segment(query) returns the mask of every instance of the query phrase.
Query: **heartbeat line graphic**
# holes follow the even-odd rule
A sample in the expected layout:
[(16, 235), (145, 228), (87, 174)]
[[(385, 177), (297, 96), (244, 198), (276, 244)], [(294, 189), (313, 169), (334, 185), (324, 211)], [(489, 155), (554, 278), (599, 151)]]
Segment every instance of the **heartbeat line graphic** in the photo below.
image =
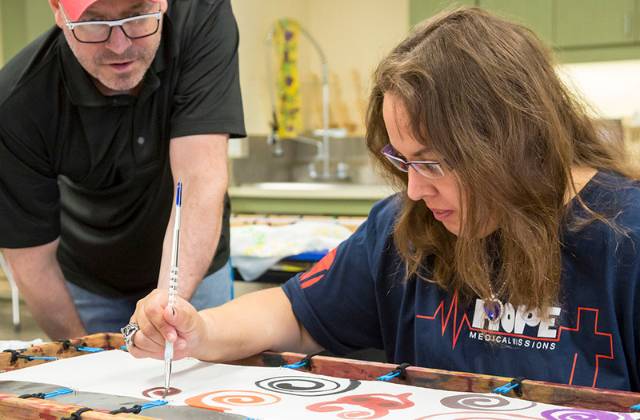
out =
[[(568, 383), (573, 384), (576, 374), (576, 368), (579, 364), (584, 373), (592, 367), (593, 373), (590, 379), (590, 386), (595, 387), (597, 380), (601, 359), (610, 360), (614, 359), (613, 340), (612, 334), (599, 330), (599, 308), (577, 307), (576, 323), (575, 327), (559, 326), (555, 338), (537, 337), (524, 334), (510, 333), (505, 332), (473, 327), (466, 312), (462, 310), (462, 316), (458, 315), (459, 298), (457, 293), (453, 296), (448, 311), (445, 307), (445, 300), (441, 301), (432, 315), (416, 315), (416, 318), (435, 322), (436, 318), (440, 318), (441, 335), (444, 336), (450, 325), (452, 333), (452, 350), (455, 349), (463, 329), (479, 333), (498, 336), (505, 336), (538, 341), (561, 343), (563, 334), (591, 334), (590, 347), (594, 349), (592, 355), (574, 353), (569, 362), (571, 366)], [(585, 318), (591, 318), (593, 323), (593, 329), (589, 330), (590, 323), (581, 321)], [(580, 356), (585, 360), (580, 364)], [(585, 375), (580, 375), (583, 380)]]
[(452, 349), (455, 349), (458, 339), (464, 325), (471, 331), (479, 331), (489, 333), (495, 333), (495, 332), (487, 330), (473, 328), (466, 313), (461, 318), (459, 325), (457, 321), (458, 313), (458, 295), (456, 292), (452, 299), (449, 309), (445, 317), (444, 300), (440, 302), (433, 315), (429, 316), (425, 315), (416, 315), (416, 318), (434, 321), (436, 317), (440, 316), (441, 326), (441, 335), (444, 336), (450, 320), (453, 316), (452, 327), (453, 334), (452, 339)]

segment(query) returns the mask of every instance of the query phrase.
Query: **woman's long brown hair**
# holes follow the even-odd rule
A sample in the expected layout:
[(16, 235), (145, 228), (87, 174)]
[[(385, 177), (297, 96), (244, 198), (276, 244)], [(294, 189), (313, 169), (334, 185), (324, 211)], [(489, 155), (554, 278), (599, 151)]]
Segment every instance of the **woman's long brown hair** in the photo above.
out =
[[(638, 176), (625, 162), (623, 145), (602, 139), (580, 103), (569, 92), (555, 73), (550, 53), (530, 30), (476, 8), (454, 10), (437, 15), (420, 25), (381, 62), (375, 74), (367, 116), (367, 147), (403, 192), (403, 204), (394, 231), (394, 242), (406, 266), (407, 278), (417, 275), (450, 291), (459, 291), (465, 298), (491, 296), (490, 280), (498, 287), (505, 285), (503, 297), (515, 305), (525, 305), (530, 308), (547, 308), (557, 302), (561, 272), (561, 224), (565, 218), (566, 195), (575, 190), (571, 173), (572, 166), (583, 166), (614, 171), (632, 177)], [(407, 175), (394, 169), (379, 152), (389, 141), (383, 119), (382, 106), (385, 93), (392, 93), (404, 105), (413, 137), (442, 156), (451, 167), (460, 184), (465, 210), (458, 237), (445, 230), (421, 201), (413, 202), (406, 195)], [(485, 234), (489, 219), (495, 222), (500, 265), (494, 272)], [(420, 276), (426, 257), (433, 257), (434, 266), (428, 278)], [(604, 220), (604, 216), (589, 212), (595, 218)]]

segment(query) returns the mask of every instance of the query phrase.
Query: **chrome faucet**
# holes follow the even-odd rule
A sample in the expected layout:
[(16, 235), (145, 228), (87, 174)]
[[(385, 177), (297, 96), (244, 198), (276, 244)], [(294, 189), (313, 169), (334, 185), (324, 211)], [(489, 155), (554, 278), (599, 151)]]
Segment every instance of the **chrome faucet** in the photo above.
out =
[[(328, 61), (324, 52), (317, 41), (310, 34), (305, 28), (299, 25), (300, 31), (312, 44), (318, 55), (321, 63), (322, 71), (322, 126), (320, 138), (300, 136), (290, 139), (316, 146), (317, 152), (313, 162), (309, 166), (309, 175), (311, 179), (318, 180), (329, 180), (333, 178), (331, 173), (330, 160), (329, 104), (330, 100), (329, 77)], [(269, 83), (270, 98), (272, 109), (271, 134), (267, 138), (267, 143), (272, 146), (272, 152), (274, 156), (281, 156), (285, 153), (277, 134), (279, 126), (277, 119), (275, 92), (273, 84)], [(268, 80), (273, 81), (273, 76), (271, 70), (272, 66), (271, 57), (271, 48), (275, 29), (272, 29), (268, 34), (265, 42), (267, 46), (267, 64)], [(345, 164), (342, 164), (339, 179), (348, 179), (348, 175), (345, 171)], [(317, 161), (321, 162), (321, 172), (318, 172), (314, 166)]]

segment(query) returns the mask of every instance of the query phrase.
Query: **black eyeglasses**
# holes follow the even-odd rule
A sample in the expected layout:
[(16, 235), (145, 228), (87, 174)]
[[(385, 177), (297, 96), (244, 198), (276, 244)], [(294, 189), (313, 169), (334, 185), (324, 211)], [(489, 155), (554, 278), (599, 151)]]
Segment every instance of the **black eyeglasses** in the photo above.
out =
[(398, 156), (398, 154), (390, 144), (386, 144), (381, 151), (381, 152), (395, 168), (405, 173), (409, 171), (409, 167), (413, 168), (416, 172), (425, 177), (431, 179), (435, 179), (443, 177), (445, 173), (441, 162), (432, 160), (418, 161), (408, 161)]
[(102, 43), (108, 41), (114, 27), (120, 27), (125, 35), (130, 39), (138, 39), (147, 37), (153, 35), (158, 31), (162, 15), (161, 11), (131, 17), (117, 20), (93, 21), (70, 22), (61, 6), (62, 13), (67, 27), (73, 34), (77, 41), (84, 43)]

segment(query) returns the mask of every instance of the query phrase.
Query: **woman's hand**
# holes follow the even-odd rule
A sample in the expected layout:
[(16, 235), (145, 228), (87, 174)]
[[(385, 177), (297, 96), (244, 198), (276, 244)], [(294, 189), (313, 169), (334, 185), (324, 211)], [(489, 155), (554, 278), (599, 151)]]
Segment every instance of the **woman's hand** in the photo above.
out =
[(281, 288), (276, 287), (244, 295), (221, 306), (197, 312), (186, 300), (177, 297), (173, 313), (168, 307), (168, 295), (166, 289), (157, 289), (139, 301), (130, 321), (139, 324), (139, 330), (133, 335), (129, 353), (136, 357), (164, 358), (165, 339), (174, 343), (174, 360), (189, 356), (206, 361), (219, 362), (242, 359), (267, 350), (280, 351), (295, 351), (309, 353), (321, 350), (321, 348), (298, 322), (294, 314), (289, 300)]
[(135, 311), (131, 318), (131, 322), (137, 323), (140, 329), (132, 337), (133, 346), (129, 347), (129, 352), (135, 357), (139, 358), (146, 357), (160, 359), (164, 358), (165, 341), (174, 342), (174, 359), (180, 359), (188, 356), (198, 358), (198, 349), (202, 350), (206, 337), (206, 326), (203, 318), (190, 303), (177, 296), (173, 312), (168, 306), (168, 295), (167, 290), (156, 289), (137, 303)]

